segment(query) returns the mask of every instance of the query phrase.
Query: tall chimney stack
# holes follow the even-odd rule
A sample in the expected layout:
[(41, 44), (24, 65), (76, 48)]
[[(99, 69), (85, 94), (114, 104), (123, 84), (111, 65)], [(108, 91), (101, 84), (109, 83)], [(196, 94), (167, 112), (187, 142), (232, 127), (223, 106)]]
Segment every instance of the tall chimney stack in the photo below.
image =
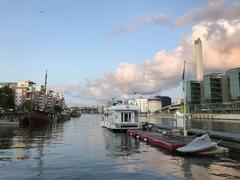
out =
[(195, 45), (196, 61), (196, 77), (197, 81), (202, 81), (203, 79), (203, 67), (202, 52), (202, 43), (200, 38), (199, 37), (196, 41), (195, 39)]

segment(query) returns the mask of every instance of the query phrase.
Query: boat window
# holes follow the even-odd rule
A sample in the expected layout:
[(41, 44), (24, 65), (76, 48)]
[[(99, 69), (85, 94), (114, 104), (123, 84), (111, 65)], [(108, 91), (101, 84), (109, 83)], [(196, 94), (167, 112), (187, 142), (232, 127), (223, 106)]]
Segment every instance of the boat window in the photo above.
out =
[(131, 122), (131, 113), (121, 113), (121, 122)]

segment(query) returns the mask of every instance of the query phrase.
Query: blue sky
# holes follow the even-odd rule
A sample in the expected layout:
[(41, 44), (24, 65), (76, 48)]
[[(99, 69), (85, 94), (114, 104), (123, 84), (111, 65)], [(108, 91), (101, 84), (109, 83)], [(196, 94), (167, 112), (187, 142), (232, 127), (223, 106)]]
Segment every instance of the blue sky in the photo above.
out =
[[(48, 80), (50, 86), (72, 86), (87, 79), (93, 81), (100, 78), (106, 74), (114, 72), (121, 63), (137, 64), (146, 59), (152, 59), (158, 51), (165, 50), (166, 52), (170, 51), (178, 46), (181, 39), (191, 32), (193, 23), (189, 23), (183, 26), (176, 28), (148, 23), (143, 26), (137, 28), (134, 32), (125, 32), (113, 37), (108, 35), (120, 26), (132, 26), (132, 20), (139, 17), (152, 16), (162, 13), (167, 14), (171, 19), (175, 19), (181, 16), (186, 12), (192, 10), (193, 8), (207, 6), (209, 1), (205, 0), (199, 1), (186, 0), (182, 1), (144, 0), (123, 0), (119, 1), (101, 0), (103, 1), (95, 0), (82, 1), (74, 0), (43, 0), (39, 1), (31, 0), (0, 0), (0, 60), (1, 64), (0, 69), (0, 81), (14, 81), (28, 79), (43, 85), (45, 69), (48, 69)], [(177, 92), (175, 88), (171, 90), (163, 91), (167, 95), (178, 97), (182, 94)]]

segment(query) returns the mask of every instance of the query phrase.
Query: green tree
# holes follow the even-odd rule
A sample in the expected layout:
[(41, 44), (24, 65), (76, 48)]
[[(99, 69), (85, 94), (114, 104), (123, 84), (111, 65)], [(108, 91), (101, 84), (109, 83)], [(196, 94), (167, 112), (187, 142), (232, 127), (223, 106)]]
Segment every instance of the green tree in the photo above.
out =
[(14, 109), (14, 100), (13, 91), (10, 87), (6, 86), (5, 86), (1, 88), (0, 89), (0, 106), (5, 109)]
[(33, 101), (29, 100), (26, 100), (23, 104), (22, 106), (25, 112), (26, 111), (30, 111), (35, 109), (35, 105)]
[(57, 105), (55, 105), (54, 108), (54, 112), (57, 113), (61, 114), (63, 110), (61, 106)]

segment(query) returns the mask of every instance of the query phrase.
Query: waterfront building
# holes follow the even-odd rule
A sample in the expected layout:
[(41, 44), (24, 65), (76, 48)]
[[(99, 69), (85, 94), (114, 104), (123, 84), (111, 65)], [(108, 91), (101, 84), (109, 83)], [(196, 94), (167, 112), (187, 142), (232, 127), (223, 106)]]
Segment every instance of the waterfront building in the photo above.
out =
[(13, 89), (13, 88), (17, 87), (17, 83), (15, 82), (0, 82), (0, 88), (5, 87), (5, 86), (9, 87)]
[(202, 43), (200, 38), (199, 37), (196, 41), (195, 39), (195, 47), (196, 63), (196, 77), (197, 81), (202, 81), (203, 79), (203, 65), (202, 50)]
[(171, 98), (167, 96), (155, 96), (147, 98), (142, 97), (131, 99), (128, 100), (128, 104), (133, 104), (138, 105), (140, 114), (141, 113), (153, 113), (160, 110), (164, 107), (171, 105)]
[(229, 93), (231, 102), (232, 101), (238, 101), (236, 100), (240, 101), (240, 68), (236, 68), (234, 69), (228, 70), (226, 73), (228, 77)]
[(171, 98), (167, 96), (155, 96), (153, 97), (148, 99), (148, 112), (150, 113), (154, 113), (161, 110), (163, 108), (167, 106), (171, 105)]
[(200, 81), (196, 81), (190, 80), (192, 81), (186, 81), (186, 100), (187, 106), (190, 111), (197, 110), (195, 109), (196, 105), (200, 105), (201, 103), (201, 83)]
[(14, 89), (15, 93), (15, 108), (20, 108), (27, 100), (32, 101), (34, 101), (35, 97), (34, 98), (35, 94), (35, 90), (34, 85), (37, 84), (33, 82), (28, 80), (19, 80), (21, 81), (17, 81), (17, 85)]
[(204, 78), (203, 82), (204, 86), (204, 103), (208, 104), (211, 103), (218, 103), (222, 102), (222, 98), (221, 83), (220, 78), (217, 76), (221, 73), (213, 73), (211, 74), (205, 75)]
[(166, 96), (154, 96), (157, 98), (161, 101), (161, 108), (163, 108), (167, 106), (171, 105), (171, 101), (172, 101), (170, 97)]
[(101, 106), (97, 105), (97, 113), (101, 114), (104, 113), (104, 106)]
[(34, 101), (36, 110), (38, 110), (43, 111), (43, 110), (45, 107), (45, 93), (43, 92), (37, 91), (35, 92), (35, 96)]
[(162, 103), (161, 99), (160, 99), (156, 97), (151, 97), (153, 98), (149, 98), (148, 101), (148, 112), (151, 113), (155, 113), (155, 112), (160, 110), (161, 108), (162, 110)]
[(228, 77), (226, 73), (222, 73), (218, 75), (219, 80), (220, 78), (221, 84), (222, 100), (223, 103), (229, 102), (230, 100), (229, 94), (229, 90)]
[(13, 92), (13, 98), (14, 104), (16, 109), (22, 109), (24, 104), (26, 101), (30, 101), (34, 103), (36, 111), (37, 110), (43, 110), (47, 107), (50, 111), (51, 110), (53, 109), (55, 105), (61, 106), (62, 108), (66, 107), (65, 102), (63, 95), (60, 94), (49, 89), (46, 93), (45, 86), (37, 84), (34, 82), (27, 80), (19, 80), (21, 81), (13, 82), (0, 82), (0, 88), (7, 86), (11, 88)]
[(31, 89), (29, 90), (33, 90), (34, 84), (37, 84), (33, 82), (28, 80), (19, 80), (21, 81), (17, 81), (17, 87), (25, 87)]
[(139, 109), (139, 112), (142, 113), (147, 113), (148, 111), (148, 99), (146, 98), (141, 97), (139, 98), (130, 99), (128, 102), (129, 104), (133, 104), (138, 105)]

